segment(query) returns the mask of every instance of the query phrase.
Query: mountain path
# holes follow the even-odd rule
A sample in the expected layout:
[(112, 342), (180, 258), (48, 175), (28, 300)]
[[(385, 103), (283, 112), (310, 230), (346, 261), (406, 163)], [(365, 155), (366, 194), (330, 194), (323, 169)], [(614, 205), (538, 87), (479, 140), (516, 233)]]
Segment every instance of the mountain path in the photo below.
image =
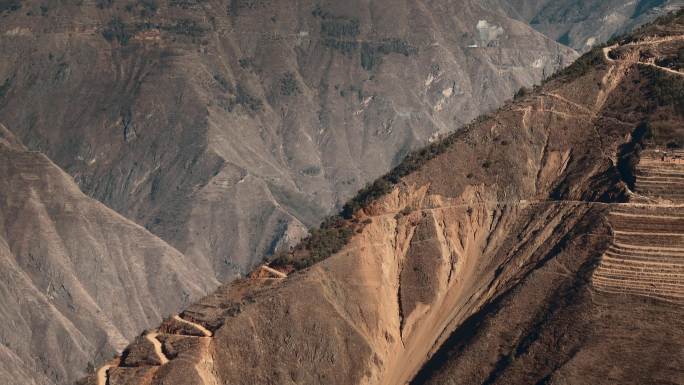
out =
[(161, 342), (157, 338), (159, 333), (155, 332), (150, 332), (145, 335), (146, 339), (153, 344), (155, 353), (157, 355), (158, 359), (161, 363), (162, 366), (170, 361), (163, 352)]
[(175, 320), (189, 325), (203, 333), (205, 337), (210, 337), (214, 334), (213, 333), (201, 325), (191, 321), (186, 320), (182, 318), (178, 315), (174, 315), (173, 318)]
[(287, 274), (272, 268), (271, 267), (266, 265), (262, 265), (260, 268), (265, 271), (276, 276), (278, 278), (286, 278), (287, 276)]
[(605, 60), (610, 63), (623, 62), (623, 61), (631, 64), (635, 63), (652, 67), (672, 74), (678, 76), (684, 76), (684, 72), (679, 71), (669, 68), (660, 66), (652, 62), (639, 60), (635, 55), (631, 55), (626, 59), (614, 59), (610, 57), (610, 53), (615, 49), (621, 47), (628, 47), (632, 46), (636, 47), (641, 46), (648, 45), (652, 46), (675, 41), (684, 41), (684, 35), (679, 35), (660, 39), (653, 39), (640, 41), (626, 44), (621, 46), (617, 44), (606, 47), (602, 49)]

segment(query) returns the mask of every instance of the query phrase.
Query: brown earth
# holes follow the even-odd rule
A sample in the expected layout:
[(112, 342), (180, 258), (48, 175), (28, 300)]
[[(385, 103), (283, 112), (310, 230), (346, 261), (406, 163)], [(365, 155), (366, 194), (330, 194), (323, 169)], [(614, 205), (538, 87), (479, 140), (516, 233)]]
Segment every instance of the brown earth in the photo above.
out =
[[(187, 309), (181, 316), (212, 331), (212, 338), (167, 335), (175, 357), (163, 366), (109, 369), (124, 374), (110, 378), (111, 384), (406, 384), (680, 384), (684, 382), (684, 308), (682, 304), (682, 207), (680, 198), (681, 151), (675, 148), (684, 136), (684, 78), (665, 69), (640, 62), (643, 51), (660, 51), (662, 44), (684, 48), (684, 13), (641, 31), (636, 44), (594, 50), (541, 87), (447, 139), (448, 146), (394, 185), (391, 191), (355, 213), (352, 222), (364, 223), (339, 252), (307, 269), (280, 280), (243, 280), (227, 285)], [(631, 52), (626, 56), (612, 55), (624, 48)]]

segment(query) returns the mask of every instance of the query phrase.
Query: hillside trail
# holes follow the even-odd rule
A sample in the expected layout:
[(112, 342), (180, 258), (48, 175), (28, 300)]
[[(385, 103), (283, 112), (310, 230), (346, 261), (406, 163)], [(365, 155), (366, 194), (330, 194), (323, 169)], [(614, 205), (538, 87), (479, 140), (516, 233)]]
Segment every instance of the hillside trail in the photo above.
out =
[(153, 344), (154, 349), (156, 356), (157, 354), (158, 359), (161, 363), (162, 366), (170, 361), (163, 352), (162, 349), (161, 342), (157, 338), (159, 333), (155, 332), (148, 332), (145, 336), (146, 339)]
[(214, 334), (213, 333), (201, 325), (191, 321), (186, 320), (182, 318), (178, 315), (174, 315), (173, 318), (175, 320), (189, 325), (201, 332), (206, 337), (210, 337)]
[(640, 60), (638, 56), (632, 55), (624, 59), (614, 59), (610, 57), (611, 52), (616, 48), (625, 47), (654, 46), (675, 41), (684, 41), (684, 35), (679, 35), (675, 36), (670, 36), (666, 38), (654, 39), (648, 39), (630, 43), (623, 45), (616, 44), (602, 48), (605, 61), (612, 63), (621, 62), (625, 61), (631, 64), (637, 63), (645, 65), (679, 76), (684, 76), (684, 72), (678, 71), (670, 68), (659, 66), (653, 62)]
[(266, 265), (262, 265), (260, 268), (265, 271), (276, 276), (278, 278), (286, 278), (287, 276), (287, 274), (272, 268), (271, 267)]

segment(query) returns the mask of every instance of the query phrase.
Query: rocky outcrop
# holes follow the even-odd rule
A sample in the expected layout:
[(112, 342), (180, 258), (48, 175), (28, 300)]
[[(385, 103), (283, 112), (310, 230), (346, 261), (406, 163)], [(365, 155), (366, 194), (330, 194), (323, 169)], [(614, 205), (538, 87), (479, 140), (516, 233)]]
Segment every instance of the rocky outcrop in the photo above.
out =
[[(655, 163), (659, 171), (672, 168), (671, 155), (654, 162), (652, 154), (683, 136), (682, 81), (679, 75), (640, 62), (640, 52), (659, 49), (662, 44), (684, 45), (682, 14), (656, 26), (660, 39), (645, 35), (619, 46), (594, 50), (540, 88), (429, 148), (420, 165), (399, 165), (416, 169), (400, 178), (382, 195), (352, 214), (346, 222), (355, 232), (339, 252), (305, 270), (292, 273), (285, 279), (246, 279), (224, 286), (181, 314), (213, 332), (202, 349), (195, 343), (173, 345), (178, 357), (159, 367), (136, 368), (152, 374), (141, 376), (122, 366), (131, 374), (116, 384), (322, 384), (518, 384), (609, 383), (632, 384), (677, 383), (682, 377), (682, 306), (677, 300), (680, 274), (676, 252), (681, 246), (677, 228), (682, 207), (667, 196), (643, 195), (655, 187), (642, 184), (644, 171)], [(617, 248), (630, 249), (615, 265), (609, 258)], [(625, 214), (652, 217), (634, 223), (624, 220)], [(622, 58), (612, 54), (626, 44), (632, 53)], [(637, 255), (647, 264), (635, 269), (629, 265)], [(661, 216), (669, 208), (674, 219)], [(641, 195), (656, 201), (635, 201)]]
[(121, 351), (140, 330), (159, 323), (162, 317), (172, 313), (217, 286), (216, 281), (203, 275), (186, 257), (138, 225), (131, 222), (82, 193), (69, 175), (61, 170), (42, 154), (26, 150), (10, 132), (0, 125), (0, 257), (3, 267), (0, 272), (0, 322), (3, 326), (0, 330), (0, 383), (48, 385), (70, 383)]

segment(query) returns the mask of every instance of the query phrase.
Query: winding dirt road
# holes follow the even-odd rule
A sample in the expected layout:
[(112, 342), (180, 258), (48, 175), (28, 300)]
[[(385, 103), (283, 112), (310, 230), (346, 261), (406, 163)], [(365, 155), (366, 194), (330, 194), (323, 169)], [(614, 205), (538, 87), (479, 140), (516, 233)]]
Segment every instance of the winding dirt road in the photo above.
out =
[(194, 322), (189, 321), (182, 318), (178, 315), (174, 315), (173, 319), (180, 322), (187, 324), (198, 330), (206, 337), (211, 337), (213, 333), (201, 325)]
[(157, 338), (158, 334), (155, 330), (154, 332), (150, 332), (145, 335), (145, 338), (153, 344), (155, 352), (162, 366), (170, 361), (165, 355), (162, 350), (161, 342)]
[(637, 58), (630, 59), (611, 59), (610, 54), (615, 48), (635, 46), (633, 47), (649, 45), (653, 46), (674, 41), (684, 41), (684, 35), (680, 35), (678, 36), (672, 36), (667, 38), (661, 39), (647, 40), (635, 42), (623, 45), (622, 46), (617, 44), (605, 47), (602, 50), (606, 61), (610, 63), (625, 61), (632, 63), (637, 63), (653, 67), (666, 72), (679, 76), (684, 76), (684, 72), (679, 71), (669, 68), (660, 66), (652, 62), (648, 62), (642, 61)]

